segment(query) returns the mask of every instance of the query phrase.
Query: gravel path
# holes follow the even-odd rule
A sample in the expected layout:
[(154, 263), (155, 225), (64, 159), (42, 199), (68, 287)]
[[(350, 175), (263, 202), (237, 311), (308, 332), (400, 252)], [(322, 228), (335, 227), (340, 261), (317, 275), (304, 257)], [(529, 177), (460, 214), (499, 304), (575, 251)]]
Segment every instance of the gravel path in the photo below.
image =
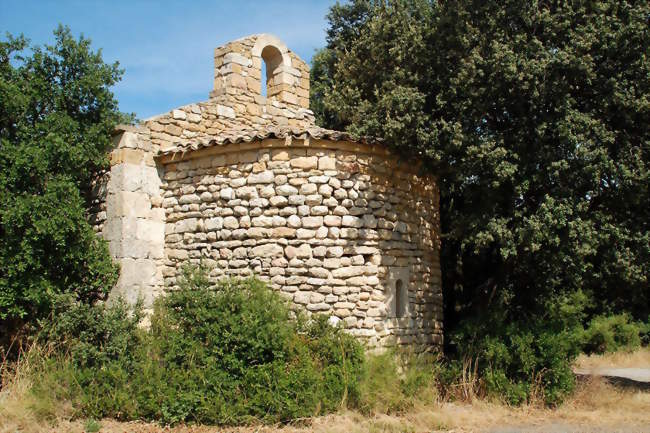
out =
[(579, 375), (587, 375), (602, 376), (614, 378), (621, 378), (631, 380), (637, 382), (650, 383), (650, 368), (595, 368), (591, 369), (578, 369), (574, 372)]

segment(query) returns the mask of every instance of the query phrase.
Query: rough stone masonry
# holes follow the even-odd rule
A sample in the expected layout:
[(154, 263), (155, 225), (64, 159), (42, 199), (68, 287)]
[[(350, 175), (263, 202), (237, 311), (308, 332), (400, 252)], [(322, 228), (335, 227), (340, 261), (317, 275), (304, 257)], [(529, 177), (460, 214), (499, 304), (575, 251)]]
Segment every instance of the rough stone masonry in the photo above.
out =
[[(96, 206), (92, 218), (97, 230), (107, 239), (112, 256), (121, 266), (121, 276), (111, 295), (134, 301), (141, 296), (149, 308), (155, 297), (175, 288), (184, 262), (208, 264), (211, 279), (255, 275), (266, 281), (299, 308), (329, 316), (332, 322), (342, 322), (348, 332), (365, 340), (369, 346), (412, 345), (420, 350), (439, 346), (442, 341), (442, 301), (439, 260), (439, 196), (435, 177), (422, 173), (417, 162), (396, 157), (380, 140), (361, 138), (317, 127), (309, 107), (309, 67), (276, 37), (262, 33), (234, 41), (216, 49), (214, 88), (208, 101), (181, 107), (131, 126), (119, 126), (115, 132), (110, 171), (98, 181)], [(267, 83), (261, 83), (263, 66), (266, 70)], [(262, 96), (262, 84), (266, 85), (266, 96)]]

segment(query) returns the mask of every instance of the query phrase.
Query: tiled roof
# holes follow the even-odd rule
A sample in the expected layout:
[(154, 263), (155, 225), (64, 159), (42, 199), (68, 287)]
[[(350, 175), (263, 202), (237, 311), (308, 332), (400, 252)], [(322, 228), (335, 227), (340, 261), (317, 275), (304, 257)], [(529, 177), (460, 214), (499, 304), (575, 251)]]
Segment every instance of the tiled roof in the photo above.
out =
[(309, 138), (334, 141), (347, 141), (366, 144), (373, 144), (382, 143), (381, 139), (370, 137), (359, 137), (343, 132), (316, 127), (304, 128), (269, 126), (256, 129), (233, 129), (220, 132), (218, 136), (201, 138), (191, 142), (183, 143), (159, 152), (158, 156), (166, 156), (185, 153), (211, 147), (237, 143), (245, 143), (270, 139), (285, 139), (289, 137), (297, 139), (304, 139)]

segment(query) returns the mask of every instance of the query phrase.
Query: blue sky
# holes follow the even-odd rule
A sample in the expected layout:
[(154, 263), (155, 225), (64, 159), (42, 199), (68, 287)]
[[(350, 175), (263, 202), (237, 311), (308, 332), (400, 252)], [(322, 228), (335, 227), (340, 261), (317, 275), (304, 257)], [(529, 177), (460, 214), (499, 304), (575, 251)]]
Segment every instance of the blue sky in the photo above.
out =
[(271, 33), (276, 35), (304, 60), (309, 62), (315, 50), (325, 45), (326, 13), (335, 0), (269, 0), (265, 1), (179, 0), (173, 1), (121, 0), (105, 1), (83, 0), (24, 0), (20, 1), (0, 0), (0, 32), (3, 39), (6, 32), (16, 35), (22, 33), (35, 44), (52, 43), (52, 32), (59, 23), (68, 25), (75, 35), (83, 34), (92, 40), (93, 49), (101, 48), (106, 62), (118, 60), (125, 71), (122, 81), (114, 89), (122, 111), (133, 112), (142, 119), (188, 103), (206, 100), (211, 89), (213, 77), (213, 49), (231, 40), (254, 33)]

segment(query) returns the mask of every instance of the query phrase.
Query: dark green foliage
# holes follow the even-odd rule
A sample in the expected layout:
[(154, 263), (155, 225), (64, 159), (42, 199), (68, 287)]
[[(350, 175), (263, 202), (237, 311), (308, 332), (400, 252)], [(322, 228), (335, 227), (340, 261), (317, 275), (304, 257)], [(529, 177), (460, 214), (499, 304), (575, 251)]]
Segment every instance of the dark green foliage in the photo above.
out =
[(73, 295), (65, 294), (54, 298), (53, 308), (50, 318), (43, 320), (38, 339), (60, 353), (68, 353), (76, 366), (82, 368), (89, 367), (94, 368), (116, 360), (122, 361), (133, 356), (141, 342), (141, 335), (138, 324), (143, 319), (141, 304), (136, 304), (133, 308), (120, 299), (110, 304), (98, 303), (93, 305), (76, 301)]
[(580, 291), (568, 297), (560, 297), (547, 302), (545, 313), (531, 322), (507, 321), (505, 311), (493, 310), (488, 321), (482, 317), (466, 321), (450, 336), (459, 350), (458, 359), (472, 362), (477, 374), (482, 378), (488, 393), (503, 398), (511, 404), (520, 404), (541, 397), (549, 404), (557, 404), (572, 391), (575, 385), (575, 378), (571, 369), (572, 363), (581, 351), (583, 338), (583, 328), (581, 324), (584, 317), (583, 311), (586, 298)]
[(68, 28), (59, 27), (55, 32), (55, 45), (42, 48), (35, 47), (25, 56), (27, 41), (22, 37), (0, 41), (0, 325), (8, 334), (23, 321), (34, 321), (47, 315), (56, 293), (72, 293), (80, 300), (91, 301), (109, 290), (116, 281), (117, 269), (111, 261), (105, 243), (97, 238), (87, 221), (88, 192), (93, 176), (106, 165), (111, 142), (111, 132), (116, 123), (129, 120), (120, 113), (110, 88), (122, 77), (117, 64), (105, 65), (100, 52), (91, 52), (89, 39), (74, 40)]
[(138, 315), (129, 315), (123, 304), (90, 307), (80, 304), (57, 313), (52, 323), (46, 327), (47, 337), (54, 342), (58, 355), (49, 361), (41, 375), (44, 388), (37, 385), (35, 392), (47, 394), (51, 383), (64, 384), (51, 388), (64, 398), (70, 399), (81, 417), (112, 417), (123, 420), (140, 419), (155, 420), (167, 424), (190, 422), (213, 424), (239, 424), (257, 421), (281, 422), (333, 411), (346, 403), (357, 404), (364, 357), (362, 346), (351, 337), (320, 319), (307, 321), (302, 318), (291, 320), (292, 313), (280, 296), (258, 280), (225, 280), (213, 288), (201, 270), (187, 269), (182, 289), (158, 300), (149, 331), (137, 328)]
[[(650, 5), (642, 1), (552, 2), (509, 0), (504, 2), (397, 0), (393, 1), (355, 1), (331, 8), (326, 50), (314, 57), (313, 105), (323, 126), (342, 128), (357, 134), (381, 136), (398, 153), (423, 160), (428, 170), (439, 177), (443, 238), (441, 254), (446, 332), (476, 328), (470, 333), (477, 344), (474, 355), (496, 364), (498, 353), (504, 354), (502, 371), (507, 379), (528, 389), (534, 372), (547, 374), (557, 363), (554, 357), (565, 357), (553, 383), (562, 383), (574, 350), (548, 332), (571, 332), (548, 323), (547, 306), (562, 298), (586, 297), (574, 314), (584, 320), (599, 314), (629, 313), (638, 320), (650, 314), (650, 165), (650, 69), (648, 20)], [(447, 347), (450, 354), (466, 351), (455, 343)], [(542, 348), (557, 344), (557, 350), (549, 347), (551, 358), (543, 359)], [(496, 317), (503, 326), (490, 326)], [(569, 387), (559, 385), (559, 395)], [(531, 356), (523, 349), (530, 344)], [(504, 382), (495, 375), (494, 383)]]
[(597, 316), (592, 319), (585, 330), (584, 341), (584, 351), (589, 354), (594, 353), (600, 353), (615, 352), (621, 350), (631, 351), (640, 347), (642, 334), (646, 332), (646, 325), (642, 323), (636, 323), (631, 320), (629, 314), (620, 314), (608, 316)]

